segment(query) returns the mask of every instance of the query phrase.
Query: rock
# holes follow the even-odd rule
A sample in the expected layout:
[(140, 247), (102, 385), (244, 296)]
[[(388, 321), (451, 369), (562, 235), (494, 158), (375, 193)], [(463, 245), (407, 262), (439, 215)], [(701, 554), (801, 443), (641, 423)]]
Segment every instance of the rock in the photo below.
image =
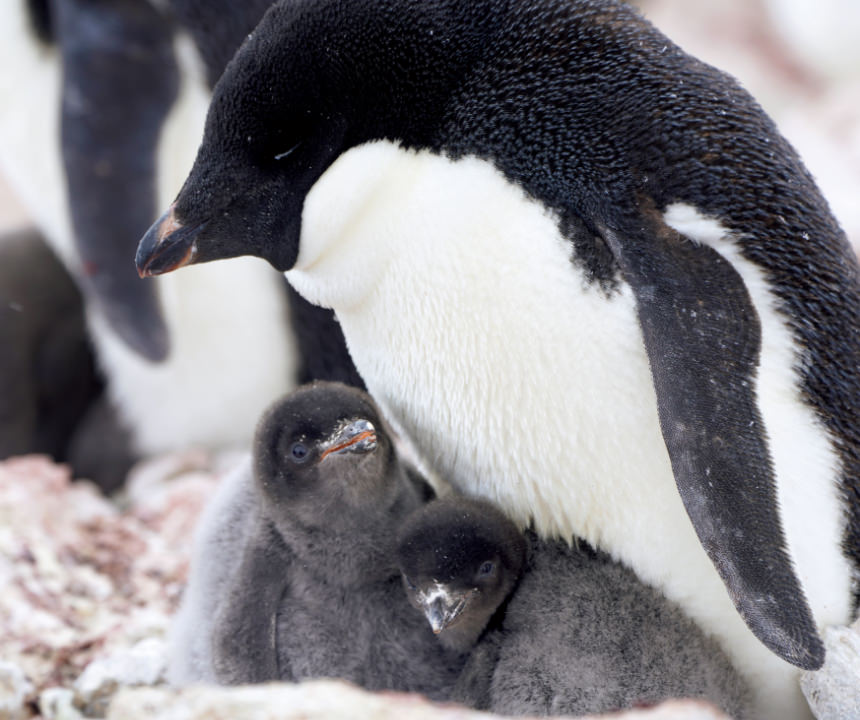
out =
[(18, 720), (29, 716), (26, 707), (30, 695), (34, 689), (21, 668), (13, 663), (5, 661), (0, 661), (0, 720)]
[(167, 649), (165, 641), (159, 638), (148, 638), (139, 642), (129, 649), (122, 649), (106, 657), (97, 659), (90, 663), (74, 684), (75, 703), (88, 717), (103, 717), (110, 701), (120, 687), (129, 687), (154, 685), (163, 681), (166, 665)]
[(130, 473), (120, 500), (121, 505), (159, 535), (165, 544), (179, 547), (188, 542), (202, 508), (213, 494), (218, 483), (218, 477), (231, 469), (245, 456), (240, 453), (225, 451), (214, 455), (200, 449), (191, 449), (146, 460), (135, 466)]
[(123, 510), (88, 483), (72, 482), (68, 469), (40, 457), (23, 457), (0, 462), (0, 611), (0, 656), (7, 662), (0, 667), (0, 720), (32, 717), (37, 697), (42, 716), (68, 720), (75, 717), (67, 692), (75, 686), (77, 710), (102, 711), (118, 684), (154, 682), (163, 667), (163, 638), (186, 579), (192, 529), (200, 509), (217, 484), (217, 474), (207, 470), (206, 459), (168, 461), (152, 469), (138, 495)]
[(44, 720), (83, 720), (83, 716), (75, 706), (75, 693), (70, 689), (58, 687), (51, 687), (42, 691), (39, 696), (39, 709)]
[[(226, 688), (201, 686), (175, 690), (160, 688), (123, 690), (115, 696), (108, 713), (108, 720), (432, 720), (490, 720), (498, 716), (471, 710), (451, 704), (434, 704), (419, 696), (400, 693), (370, 693), (343, 682), (324, 680), (295, 684), (275, 684)], [(594, 720), (598, 717), (610, 720), (728, 720), (727, 716), (707, 703), (700, 701), (671, 701), (647, 710), (637, 710), (602, 716), (588, 716)]]
[(812, 672), (806, 671), (802, 673), (800, 682), (802, 690), (817, 720), (845, 720), (860, 718), (860, 619), (850, 627), (831, 627), (824, 630), (824, 638), (827, 654), (825, 664), (820, 670)]

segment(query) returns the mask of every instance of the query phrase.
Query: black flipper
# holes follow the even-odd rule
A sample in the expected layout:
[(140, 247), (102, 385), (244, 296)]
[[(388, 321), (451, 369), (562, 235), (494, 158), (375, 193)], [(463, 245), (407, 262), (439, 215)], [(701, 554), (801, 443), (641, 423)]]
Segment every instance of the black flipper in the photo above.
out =
[(734, 604), (751, 630), (766, 646), (788, 662), (805, 669), (818, 669), (826, 654), (804, 594), (787, 555), (778, 506), (774, 476), (763, 424), (756, 404), (755, 382), (761, 346), (761, 324), (743, 281), (732, 265), (711, 247), (696, 244), (665, 225), (655, 212), (621, 230), (599, 228), (633, 291), (656, 392), (661, 427), (680, 494), (700, 540), (727, 587)]
[(174, 56), (172, 25), (148, 3), (137, 0), (115, 0), (109, 3), (69, 0), (57, 4), (52, 26), (61, 51), (64, 71), (63, 84), (61, 138), (74, 234), (83, 263), (85, 292), (94, 299), (116, 333), (140, 354), (153, 361), (163, 360), (168, 352), (168, 336), (153, 283), (140, 281), (134, 267), (135, 252), (140, 236), (156, 217), (156, 150), (162, 125), (178, 93), (178, 70)]

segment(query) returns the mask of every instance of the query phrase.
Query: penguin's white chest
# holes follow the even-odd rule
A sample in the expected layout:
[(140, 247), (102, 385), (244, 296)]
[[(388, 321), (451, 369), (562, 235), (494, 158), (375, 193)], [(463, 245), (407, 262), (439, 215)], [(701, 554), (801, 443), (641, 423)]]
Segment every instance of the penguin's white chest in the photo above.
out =
[(560, 235), (555, 217), (504, 178), (490, 163), (472, 158), (455, 161), (428, 153), (411, 153), (383, 141), (355, 148), (341, 156), (315, 185), (305, 202), (300, 254), (287, 278), (309, 301), (335, 309), (354, 361), (370, 391), (412, 439), (431, 466), (461, 491), (493, 499), (523, 525), (532, 519), (540, 533), (582, 537), (634, 568), (642, 579), (663, 590), (705, 628), (719, 637), (740, 668), (755, 682), (762, 701), (776, 716), (791, 717), (800, 705), (794, 669), (765, 649), (745, 626), (699, 542), (679, 496), (660, 429), (655, 395), (631, 289), (623, 283), (610, 294), (588, 282), (572, 260), (572, 245)]
[[(653, 501), (664, 514), (683, 513), (660, 432), (647, 359), (636, 319), (634, 299), (626, 285), (610, 294), (587, 282), (571, 261), (571, 244), (560, 236), (554, 218), (481, 160), (469, 159), (455, 163), (435, 155), (407, 153), (382, 143), (361, 147), (355, 158), (362, 181), (334, 166), (307, 198), (300, 258), (288, 277), (310, 300), (335, 308), (354, 359), (369, 388), (403, 426), (430, 463), (460, 490), (494, 499), (523, 524), (532, 520), (547, 534), (578, 534), (604, 546), (607, 532), (634, 533), (624, 509)], [(359, 189), (333, 208), (327, 182), (340, 180)], [(350, 153), (337, 162), (350, 164)]]

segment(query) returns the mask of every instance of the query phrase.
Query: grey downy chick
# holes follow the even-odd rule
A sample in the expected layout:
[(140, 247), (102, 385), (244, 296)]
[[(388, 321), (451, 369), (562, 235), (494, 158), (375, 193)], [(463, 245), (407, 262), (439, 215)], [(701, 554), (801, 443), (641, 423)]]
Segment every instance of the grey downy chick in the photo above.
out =
[(398, 559), (409, 600), (424, 613), (441, 644), (453, 651), (471, 653), (451, 698), (469, 706), (509, 714), (581, 714), (611, 711), (673, 698), (691, 697), (708, 699), (737, 719), (749, 717), (747, 688), (718, 645), (681, 612), (679, 607), (639, 580), (632, 571), (583, 545), (575, 548), (561, 541), (543, 541), (530, 531), (524, 535), (499, 509), (487, 502), (458, 497), (434, 501), (412, 515), (402, 527), (398, 545)]
[(179, 609), (172, 619), (169, 633), (167, 679), (172, 686), (217, 683), (214, 665), (212, 638), (219, 606), (233, 592), (235, 575), (239, 568), (256, 522), (258, 501), (254, 488), (251, 458), (247, 458), (222, 480), (215, 495), (207, 504), (197, 524), (194, 535), (189, 576)]
[(433, 697), (446, 697), (462, 665), (462, 658), (439, 645), (423, 619), (412, 610), (403, 594), (395, 556), (396, 530), (404, 518), (432, 496), (428, 487), (403, 467), (380, 415), (367, 393), (336, 383), (317, 383), (304, 387), (273, 405), (261, 419), (255, 438), (253, 468), (257, 512), (240, 563), (216, 615), (212, 640), (213, 665), (219, 682), (236, 683), (327, 677), (343, 678), (372, 690), (418, 691)]

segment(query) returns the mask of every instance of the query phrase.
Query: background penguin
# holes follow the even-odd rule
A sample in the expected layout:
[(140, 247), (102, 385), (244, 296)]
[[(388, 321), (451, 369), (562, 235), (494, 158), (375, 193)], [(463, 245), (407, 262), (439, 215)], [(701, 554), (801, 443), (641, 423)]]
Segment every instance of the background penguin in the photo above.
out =
[[(254, 440), (253, 481), (245, 474), (243, 488), (235, 479), (226, 494), (239, 502), (233, 505), (218, 501), (217, 515), (209, 514), (200, 532), (204, 543), (195, 554), (195, 566), (178, 623), (214, 616), (212, 627), (198, 626), (211, 639), (211, 661), (204, 658), (188, 630), (176, 630), (175, 637), (192, 643), (172, 645), (183, 660), (174, 659), (173, 667), (192, 671), (172, 681), (206, 681), (209, 667), (219, 682), (237, 683), (338, 676), (371, 689), (411, 690), (445, 698), (461, 664), (459, 655), (444, 652), (421, 617), (407, 605), (393, 553), (398, 522), (428, 499), (430, 489), (407, 474), (373, 404), (364, 393), (340, 384), (318, 383), (301, 389), (274, 404), (261, 420)], [(236, 528), (237, 508), (242, 507), (241, 528)]]
[(714, 640), (706, 637), (676, 606), (641, 583), (631, 571), (584, 546), (572, 547), (563, 541), (542, 541), (529, 531), (526, 539), (504, 514), (487, 502), (451, 497), (433, 502), (416, 512), (402, 525), (398, 541), (398, 561), (411, 602), (423, 610), (442, 644), (458, 652), (471, 652), (452, 699), (474, 707), (509, 714), (585, 714), (606, 712), (678, 697), (701, 697), (712, 701), (737, 720), (751, 716), (746, 686)]
[[(210, 268), (197, 276), (153, 286), (139, 281), (131, 262), (140, 233), (154, 220), (156, 208), (174, 195), (189, 167), (200, 135), (211, 86), (238, 45), (268, 7), (270, 0), (200, 2), (176, 0), (166, 3), (132, 0), (95, 4), (78, 0), (13, 0), (0, 10), (0, 92), (7, 110), (0, 118), (0, 163), (33, 216), (84, 292), (87, 320), (111, 397), (131, 432), (135, 453), (149, 455), (195, 444), (211, 447), (248, 443), (254, 422), (268, 402), (295, 384), (318, 376), (360, 383), (346, 352), (341, 334), (329, 311), (314, 307), (289, 290), (281, 277), (259, 263), (248, 263), (239, 271)], [(232, 406), (231, 415), (219, 411), (224, 404)]]
[[(130, 456), (128, 441), (102, 397), (102, 388), (86, 330), (80, 293), (62, 265), (36, 231), (21, 231), (0, 236), (0, 399), (0, 459), (30, 453), (50, 454), (59, 461), (70, 461), (92, 475), (105, 478), (126, 472)], [(98, 436), (99, 451), (89, 447)]]
[[(846, 622), (855, 611), (860, 521), (857, 399), (860, 395), (858, 262), (799, 159), (756, 104), (732, 79), (686, 55), (625, 4), (613, 0), (337, 3), (311, 0), (276, 4), (239, 51), (217, 85), (196, 163), (175, 203), (140, 243), (137, 266), (145, 275), (243, 253), (266, 257), (307, 299), (335, 309), (354, 361), (373, 396), (418, 444), (427, 461), (465, 493), (488, 496), (523, 526), (532, 520), (541, 536), (576, 534), (631, 567), (717, 638), (757, 692), (761, 718), (807, 716), (792, 664), (815, 669), (824, 657), (816, 626)], [(238, 226), (254, 231), (236, 241)]]

